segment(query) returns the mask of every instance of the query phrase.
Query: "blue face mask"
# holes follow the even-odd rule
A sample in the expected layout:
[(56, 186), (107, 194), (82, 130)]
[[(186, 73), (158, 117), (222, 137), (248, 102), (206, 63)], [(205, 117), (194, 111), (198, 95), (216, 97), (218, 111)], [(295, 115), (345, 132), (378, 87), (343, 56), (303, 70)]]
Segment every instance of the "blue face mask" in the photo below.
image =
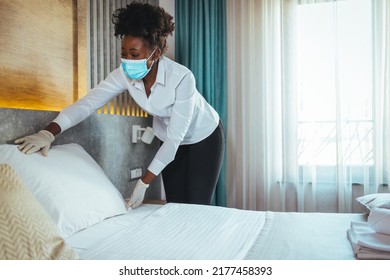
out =
[(121, 58), (121, 64), (124, 71), (127, 76), (131, 79), (135, 80), (139, 80), (143, 78), (148, 74), (154, 63), (154, 60), (151, 65), (149, 69), (147, 66), (147, 62), (153, 54), (154, 53), (156, 49), (150, 54), (150, 56), (146, 59), (137, 60), (133, 60), (125, 59)]

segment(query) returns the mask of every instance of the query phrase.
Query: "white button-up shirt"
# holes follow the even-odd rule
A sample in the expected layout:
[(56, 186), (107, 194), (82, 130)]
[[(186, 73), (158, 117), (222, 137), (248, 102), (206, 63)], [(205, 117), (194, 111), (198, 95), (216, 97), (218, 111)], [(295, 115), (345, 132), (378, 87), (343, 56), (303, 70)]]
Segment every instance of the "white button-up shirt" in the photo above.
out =
[(77, 124), (85, 119), (99, 108), (124, 91), (128, 90), (133, 99), (144, 111), (153, 116), (153, 130), (156, 136), (164, 142), (158, 151), (148, 168), (153, 174), (158, 175), (174, 158), (180, 144), (194, 144), (208, 137), (216, 128), (219, 122), (219, 117), (216, 111), (209, 105), (201, 94), (197, 91), (193, 74), (189, 69), (163, 56), (159, 61), (157, 75), (155, 83), (148, 98), (142, 80), (137, 81), (128, 78), (121, 67), (114, 70), (96, 87), (89, 92), (86, 96), (64, 109), (60, 113), (53, 121), (57, 123), (63, 131)]

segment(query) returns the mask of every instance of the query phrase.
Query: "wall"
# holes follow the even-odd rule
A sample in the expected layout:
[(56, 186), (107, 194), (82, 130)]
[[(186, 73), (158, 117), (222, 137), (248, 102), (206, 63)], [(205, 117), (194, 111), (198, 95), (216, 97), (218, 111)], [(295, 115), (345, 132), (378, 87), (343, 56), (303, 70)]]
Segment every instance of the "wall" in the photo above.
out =
[[(159, 141), (155, 138), (150, 146), (141, 142), (136, 144), (131, 143), (131, 129), (133, 124), (137, 124), (143, 127), (151, 125), (151, 119), (147, 118), (138, 118), (116, 115), (112, 115), (94, 114), (79, 124), (57, 136), (54, 145), (69, 143), (78, 143), (90, 154), (106, 173), (110, 179), (122, 194), (125, 198), (130, 196), (137, 180), (130, 181), (130, 169), (140, 166), (145, 170), (149, 165), (160, 145)], [(27, 110), (0, 108), (0, 144), (13, 144), (15, 139), (34, 133), (45, 127), (57, 114), (57, 112), (47, 111)], [(161, 198), (161, 177), (156, 178), (148, 189), (145, 196), (146, 199), (153, 200)]]
[[(89, 0), (0, 0), (0, 143), (7, 143), (18, 137), (35, 132), (43, 128), (56, 116), (56, 112), (69, 105), (85, 94), (87, 90), (89, 49), (88, 48), (89, 32), (88, 14)], [(157, 140), (151, 145), (131, 143), (131, 124), (139, 124), (144, 127), (151, 124), (151, 117), (144, 118), (114, 115), (110, 116), (95, 114), (88, 119), (58, 136), (55, 144), (78, 142), (88, 151), (109, 175), (111, 179), (125, 197), (130, 195), (135, 182), (129, 182), (130, 169), (141, 165), (145, 170), (159, 147)], [(161, 181), (159, 177), (153, 183), (147, 194), (147, 199), (158, 199), (161, 195)]]
[(77, 99), (79, 90), (85, 90), (86, 82), (86, 57), (85, 8), (86, 0), (35, 0), (31, 1), (17, 0), (10, 1), (6, 0), (0, 0), (0, 106), (4, 107), (52, 110), (58, 110), (72, 103)]

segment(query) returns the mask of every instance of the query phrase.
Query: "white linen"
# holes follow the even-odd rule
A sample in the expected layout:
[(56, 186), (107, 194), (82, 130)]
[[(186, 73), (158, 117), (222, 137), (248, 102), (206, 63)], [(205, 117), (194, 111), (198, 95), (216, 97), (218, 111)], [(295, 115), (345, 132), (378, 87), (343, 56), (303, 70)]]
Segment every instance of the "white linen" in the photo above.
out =
[(265, 224), (261, 231), (255, 244), (248, 253), (246, 259), (291, 260), (333, 260), (356, 259), (353, 251), (345, 233), (349, 227), (351, 221), (363, 221), (366, 217), (362, 214), (321, 213), (274, 212), (267, 212)]
[(370, 211), (370, 213), (368, 217), (368, 224), (375, 232), (383, 234), (390, 235), (390, 209), (379, 208), (375, 208)]
[(151, 204), (143, 204), (135, 210), (128, 209), (126, 214), (114, 217), (104, 220), (97, 224), (95, 224), (88, 228), (80, 231), (71, 236), (66, 239), (66, 243), (70, 245), (77, 253), (81, 253), (92, 249), (95, 245), (95, 247), (103, 241), (125, 228), (128, 227), (133, 227), (139, 223), (144, 219), (162, 206), (163, 205)]
[(347, 235), (350, 242), (356, 255), (360, 259), (390, 259), (390, 236), (376, 233), (368, 224), (368, 222), (351, 222), (351, 228), (347, 231)]
[(351, 221), (365, 221), (365, 214), (302, 213), (292, 213), (251, 211), (220, 207), (169, 203), (163, 206), (143, 205), (127, 214), (106, 220), (67, 239), (67, 243), (73, 247), (82, 259), (224, 259), (287, 259), (291, 260), (300, 259), (332, 259), (336, 260), (345, 259), (356, 259), (353, 251), (345, 233), (350, 226)]
[(363, 209), (365, 213), (369, 214), (371, 210), (371, 209), (378, 208), (383, 208), (390, 209), (390, 193), (373, 193), (375, 194), (370, 194), (362, 196), (356, 198), (356, 200), (362, 208)]
[[(218, 207), (198, 205), (168, 203), (144, 218), (103, 239), (97, 244), (84, 251), (77, 251), (82, 259), (204, 259), (243, 259), (255, 240), (265, 220), (265, 212), (248, 211)], [(129, 213), (129, 215), (138, 211), (138, 208)], [(74, 242), (68, 242), (72, 247)]]

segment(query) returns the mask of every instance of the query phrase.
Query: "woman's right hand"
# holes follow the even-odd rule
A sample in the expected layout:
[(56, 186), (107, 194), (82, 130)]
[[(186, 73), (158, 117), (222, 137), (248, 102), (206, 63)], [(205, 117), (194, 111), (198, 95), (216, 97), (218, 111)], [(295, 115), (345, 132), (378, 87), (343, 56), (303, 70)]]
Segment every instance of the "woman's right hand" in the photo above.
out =
[(48, 156), (48, 152), (50, 148), (51, 144), (55, 139), (55, 137), (52, 133), (47, 130), (42, 130), (37, 133), (27, 136), (23, 137), (19, 139), (15, 140), (15, 144), (19, 144), (18, 149), (23, 153), (28, 155), (34, 153), (38, 151), (41, 151), (42, 155), (47, 156)]

